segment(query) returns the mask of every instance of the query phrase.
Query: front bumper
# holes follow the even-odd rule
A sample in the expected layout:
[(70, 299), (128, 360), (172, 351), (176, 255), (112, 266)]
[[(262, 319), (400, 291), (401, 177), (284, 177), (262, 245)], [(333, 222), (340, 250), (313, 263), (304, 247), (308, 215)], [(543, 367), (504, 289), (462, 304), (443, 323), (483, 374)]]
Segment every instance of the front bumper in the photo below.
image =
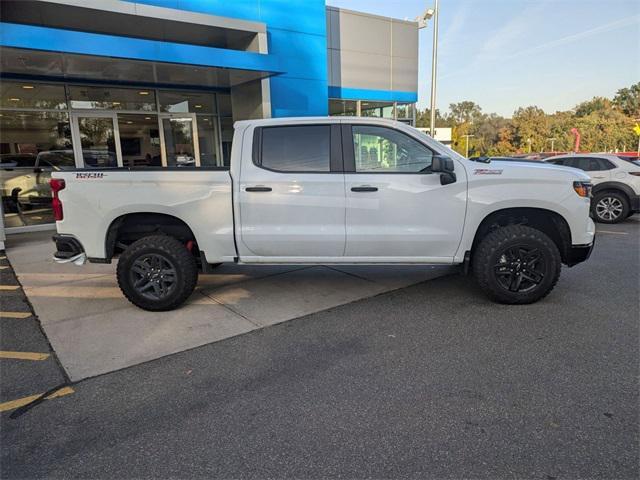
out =
[(58, 263), (73, 263), (77, 265), (81, 265), (85, 263), (86, 259), (86, 254), (82, 245), (75, 237), (68, 235), (62, 235), (56, 234), (52, 238), (56, 246), (56, 251), (54, 254), (54, 260)]
[(595, 236), (592, 243), (588, 245), (572, 245), (568, 252), (566, 264), (570, 267), (574, 266), (587, 260), (590, 256), (593, 250), (595, 243)]
[(632, 212), (639, 213), (640, 211), (640, 195), (636, 195), (638, 196), (631, 197), (630, 200), (630, 209)]

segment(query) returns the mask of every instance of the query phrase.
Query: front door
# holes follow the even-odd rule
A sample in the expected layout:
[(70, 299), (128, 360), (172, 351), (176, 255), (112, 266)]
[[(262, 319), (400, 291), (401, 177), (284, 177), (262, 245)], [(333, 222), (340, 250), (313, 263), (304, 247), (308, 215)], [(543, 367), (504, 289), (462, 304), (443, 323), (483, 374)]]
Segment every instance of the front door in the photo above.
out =
[(200, 160), (196, 118), (195, 114), (182, 113), (180, 114), (160, 114), (162, 154), (163, 165), (171, 167), (179, 167), (200, 166)]
[(439, 263), (452, 261), (461, 240), (466, 208), (466, 175), (464, 169), (456, 164), (457, 182), (441, 186), (440, 175), (430, 171), (432, 160), (436, 153), (423, 143), (403, 132), (392, 128), (364, 124), (343, 126), (343, 134), (345, 162), (346, 226), (347, 239), (345, 256), (356, 261), (414, 262)]
[(122, 166), (121, 148), (115, 112), (76, 112), (71, 114), (71, 124), (73, 132), (73, 143), (77, 168), (98, 168)]
[(239, 217), (236, 222), (240, 227), (240, 241), (238, 246), (241, 257), (246, 261), (314, 261), (342, 257), (345, 245), (345, 205), (344, 178), (340, 153), (340, 125), (316, 124), (310, 125), (299, 124), (256, 128), (254, 133), (248, 131), (245, 135), (247, 142), (243, 146), (250, 151), (253, 142), (253, 161), (246, 161), (244, 150), (239, 185)]

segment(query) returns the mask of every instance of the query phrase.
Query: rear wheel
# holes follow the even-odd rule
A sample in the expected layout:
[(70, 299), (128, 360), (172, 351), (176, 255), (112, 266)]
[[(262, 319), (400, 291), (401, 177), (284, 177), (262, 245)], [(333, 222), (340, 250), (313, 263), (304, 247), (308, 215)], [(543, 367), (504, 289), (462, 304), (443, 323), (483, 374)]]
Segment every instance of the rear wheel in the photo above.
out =
[(596, 220), (601, 223), (613, 224), (622, 221), (627, 218), (630, 210), (629, 203), (625, 195), (614, 191), (609, 191), (596, 194), (592, 202), (592, 212)]
[(156, 235), (143, 238), (135, 242), (124, 251), (120, 257), (117, 268), (117, 276), (119, 285), (123, 293), (131, 303), (143, 309), (151, 311), (162, 311), (171, 310), (179, 306), (191, 295), (197, 282), (198, 272), (195, 259), (186, 247), (175, 238), (161, 235)]
[(473, 266), (474, 274), (481, 288), (495, 301), (508, 304), (526, 304), (535, 302), (547, 296), (555, 286), (559, 278), (561, 266), (561, 258), (557, 247), (553, 241), (541, 231), (526, 226), (512, 225), (498, 228), (482, 239), (473, 254)]

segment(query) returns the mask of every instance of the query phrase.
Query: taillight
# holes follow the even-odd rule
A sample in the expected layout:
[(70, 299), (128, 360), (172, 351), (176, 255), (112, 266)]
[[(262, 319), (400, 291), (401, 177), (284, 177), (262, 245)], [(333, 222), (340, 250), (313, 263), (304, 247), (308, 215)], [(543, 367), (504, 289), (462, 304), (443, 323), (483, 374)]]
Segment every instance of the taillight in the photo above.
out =
[(573, 183), (573, 187), (575, 191), (579, 196), (583, 197), (588, 198), (591, 196), (592, 184), (588, 182), (580, 181), (574, 181)]
[(55, 220), (59, 221), (63, 220), (63, 210), (62, 203), (59, 197), (58, 193), (65, 188), (66, 185), (64, 179), (59, 179), (53, 178), (49, 181), (53, 196), (52, 201), (52, 208)]

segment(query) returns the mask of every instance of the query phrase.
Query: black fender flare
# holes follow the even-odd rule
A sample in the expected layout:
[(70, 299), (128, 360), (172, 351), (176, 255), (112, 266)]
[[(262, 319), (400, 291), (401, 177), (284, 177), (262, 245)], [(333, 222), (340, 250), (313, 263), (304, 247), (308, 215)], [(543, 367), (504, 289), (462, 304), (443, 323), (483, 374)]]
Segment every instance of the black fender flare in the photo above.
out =
[(637, 196), (631, 187), (623, 183), (614, 181), (607, 181), (594, 185), (592, 192), (593, 197), (599, 193), (599, 192), (607, 190), (617, 190), (622, 192), (626, 195), (629, 202), (631, 202), (633, 198)]

